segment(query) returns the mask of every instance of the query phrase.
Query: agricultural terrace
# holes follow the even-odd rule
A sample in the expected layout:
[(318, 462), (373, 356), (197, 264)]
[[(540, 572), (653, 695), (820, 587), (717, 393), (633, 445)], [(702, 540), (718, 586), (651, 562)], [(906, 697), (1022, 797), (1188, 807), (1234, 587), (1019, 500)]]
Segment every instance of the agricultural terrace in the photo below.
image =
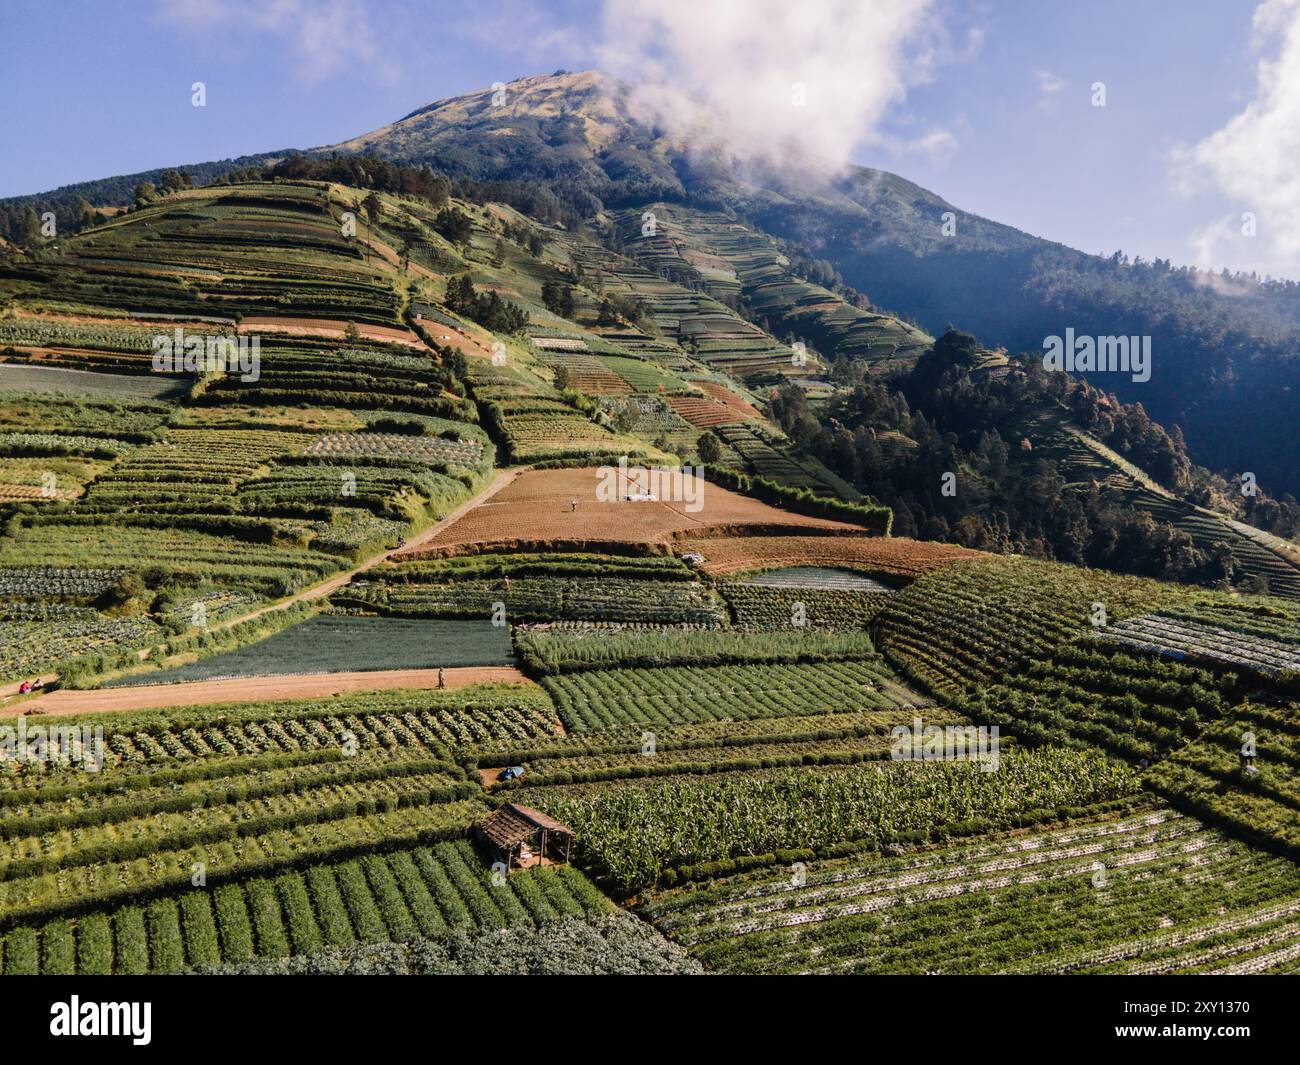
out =
[(197, 189), (126, 214), (61, 242), (59, 252), (31, 268), (27, 276), (42, 292), (66, 304), (94, 310), (127, 311), (146, 315), (233, 320), (234, 315), (277, 320), (292, 306), (294, 318), (361, 323), (400, 329), (400, 297), (385, 270), (366, 261), (363, 246), (345, 236), (339, 217), (348, 206), (333, 199), (328, 188), (318, 184), (251, 184)]
[[(0, 713), (12, 728), (91, 726), (101, 771), (24, 760), (0, 777), (0, 974), (346, 971), (855, 972), (1274, 972), (1300, 968), (1300, 732), (1295, 674), (1300, 614), (1290, 605), (868, 533), (862, 526), (794, 512), (845, 516), (864, 498), (762, 418), (763, 395), (792, 378), (817, 402), (829, 394), (817, 350), (876, 368), (911, 364), (930, 338), (798, 277), (777, 242), (716, 213), (659, 205), (660, 232), (641, 238), (637, 212), (613, 214), (626, 254), (502, 206), (452, 200), (446, 213), (406, 197), (317, 182), (257, 182), (184, 191), (84, 230), (0, 277), (0, 560), (0, 682), (58, 671), (64, 689), (13, 698)], [(496, 885), (472, 827), (503, 801), (526, 803), (574, 827), (575, 865), (529, 868)], [(259, 375), (152, 373), (152, 337), (178, 326), (196, 334), (261, 338)], [(996, 759), (895, 760), (897, 729), (1000, 730)], [(706, 429), (730, 489), (683, 474), (666, 486), (602, 479), (601, 466), (668, 466), (693, 458)], [(1287, 593), (1288, 565), (1267, 542), (1250, 542), (1261, 574)], [(1057, 440), (1084, 468), (1124, 470), (1081, 440)], [(1182, 509), (1176, 522), (1210, 544), (1228, 527)], [(499, 461), (543, 466), (497, 476), (501, 489), (477, 501)], [(807, 361), (756, 321), (812, 344)], [(362, 239), (347, 237), (343, 211), (366, 215)], [(476, 290), (447, 304), (450, 279), (467, 276)]]
[(724, 601), (673, 556), (602, 556), (574, 553), (486, 553), (401, 562), (378, 566), (360, 575), (332, 598), (336, 604), (391, 616), (487, 619), (502, 611), (509, 623), (546, 621), (625, 622), (668, 624), (726, 625), (728, 618)]
[(133, 674), (108, 682), (107, 687), (142, 684), (169, 684), (203, 680), (307, 674), (472, 666), (510, 665), (513, 661), (508, 631), (486, 621), (434, 621), (324, 614), (309, 619), (258, 642), (190, 664), (140, 675)]
[[(659, 727), (649, 734), (644, 726), (614, 727), (595, 733), (581, 733), (530, 744), (496, 743), (485, 745), (476, 760), (479, 773), (495, 794), (509, 798), (517, 791), (527, 793), (526, 802), (547, 802), (546, 795), (590, 794), (649, 778), (691, 778), (714, 774), (741, 774), (767, 770), (816, 766), (846, 766), (889, 759), (894, 740), (890, 730), (914, 725), (915, 708), (857, 710), (829, 718), (820, 714), (724, 721), (702, 721), (686, 725)], [(931, 706), (925, 710), (925, 721), (940, 727), (964, 725), (959, 716)], [(502, 766), (522, 766), (524, 778), (500, 780)]]
[(797, 536), (731, 536), (694, 540), (684, 537), (674, 546), (683, 553), (698, 553), (705, 559), (700, 568), (711, 576), (720, 577), (782, 567), (840, 567), (916, 578), (958, 559), (983, 557), (981, 552), (953, 545), (894, 537)]
[(616, 482), (616, 477), (603, 478), (599, 468), (528, 470), (486, 502), (479, 505), (423, 547), (400, 557), (435, 557), (440, 550), (460, 545), (561, 542), (566, 544), (635, 543), (662, 544), (691, 534), (700, 535), (712, 530), (759, 533), (802, 530), (819, 534), (864, 535), (861, 527), (784, 511), (707, 482), (693, 474), (682, 473), (684, 500), (649, 499), (601, 501), (602, 484)]
[(602, 790), (524, 789), (522, 802), (534, 804), (573, 827), (587, 865), (623, 892), (642, 889), (683, 876), (730, 872), (727, 863), (780, 864), (834, 854), (834, 848), (868, 848), (1008, 827), (1069, 809), (1137, 795), (1138, 776), (1125, 766), (1092, 753), (1046, 749), (1003, 753), (1000, 770), (988, 773), (975, 761), (891, 762), (834, 769), (774, 770), (670, 780)]
[(938, 849), (890, 856), (869, 852), (841, 859), (808, 863), (803, 877), (792, 877), (789, 867), (765, 869), (698, 886), (653, 894), (641, 912), (710, 969), (730, 973), (945, 973), (1228, 973), (1295, 972), (1300, 961), (1300, 873), (1290, 861), (1262, 854), (1187, 816), (1156, 805), (1078, 823)]
[[(1300, 703), (1294, 699), (1267, 706), (1249, 702), (1232, 707), (1217, 720), (1209, 722), (1196, 739), (1154, 766), (1147, 776), (1151, 787), (1178, 805), (1248, 840), (1262, 844), (1295, 860), (1300, 857), (1300, 832), (1297, 828), (1297, 813), (1300, 807)], [(1251, 752), (1248, 765), (1243, 758), (1244, 752)]]

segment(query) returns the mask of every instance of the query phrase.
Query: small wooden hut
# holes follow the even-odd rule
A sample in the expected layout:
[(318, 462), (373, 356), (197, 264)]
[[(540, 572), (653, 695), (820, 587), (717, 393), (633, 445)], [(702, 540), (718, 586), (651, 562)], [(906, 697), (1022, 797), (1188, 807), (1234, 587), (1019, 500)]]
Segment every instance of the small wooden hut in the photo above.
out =
[(505, 863), (507, 871), (539, 865), (570, 861), (574, 834), (570, 828), (536, 809), (515, 803), (507, 803), (476, 826), (476, 835), (493, 853), (493, 859)]

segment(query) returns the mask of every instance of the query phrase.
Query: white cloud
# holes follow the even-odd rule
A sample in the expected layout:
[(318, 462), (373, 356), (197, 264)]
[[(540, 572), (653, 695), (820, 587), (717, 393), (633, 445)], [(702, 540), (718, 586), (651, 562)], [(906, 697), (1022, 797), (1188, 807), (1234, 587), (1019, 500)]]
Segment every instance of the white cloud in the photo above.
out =
[(399, 74), (393, 61), (379, 46), (367, 6), (359, 0), (167, 0), (160, 7), (161, 18), (196, 33), (232, 32), (275, 35), (284, 39), (296, 61), (298, 75), (306, 84), (315, 84), (346, 69), (364, 69), (386, 82), (392, 82)]
[(1038, 82), (1040, 94), (1040, 106), (1049, 107), (1053, 99), (1065, 89), (1067, 82), (1062, 78), (1044, 69), (1034, 70), (1034, 75)]
[[(932, 0), (803, 0), (662, 0), (652, 5), (640, 0), (605, 0), (601, 63), (610, 73), (640, 85), (632, 102), (646, 117), (671, 128), (694, 143), (722, 143), (737, 157), (806, 172), (829, 173), (847, 162), (856, 146), (873, 145), (896, 150), (902, 145), (921, 151), (951, 151), (953, 135), (937, 129), (901, 143), (880, 130), (887, 111), (952, 51), (943, 32), (928, 17)], [(977, 32), (968, 38), (966, 49), (977, 50), (982, 39)]]
[[(1208, 189), (1220, 193), (1238, 212), (1213, 222), (1194, 233), (1190, 241), (1200, 265), (1211, 267), (1244, 258), (1244, 240), (1260, 242), (1250, 259), (1271, 272), (1295, 276), (1300, 274), (1300, 111), (1300, 0), (1263, 0), (1253, 15), (1253, 43), (1258, 55), (1255, 94), (1244, 109), (1221, 128), (1191, 147), (1179, 147), (1173, 157), (1175, 183), (1186, 193)], [(1252, 212), (1257, 218), (1257, 235), (1249, 238), (1241, 233), (1240, 212)]]

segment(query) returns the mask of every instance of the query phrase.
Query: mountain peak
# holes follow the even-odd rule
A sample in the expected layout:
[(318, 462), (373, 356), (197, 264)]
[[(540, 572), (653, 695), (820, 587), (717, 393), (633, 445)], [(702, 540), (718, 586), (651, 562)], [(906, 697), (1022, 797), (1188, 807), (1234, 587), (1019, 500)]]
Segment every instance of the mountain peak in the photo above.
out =
[(571, 120), (579, 124), (567, 132), (570, 137), (577, 135), (589, 150), (602, 150), (615, 140), (632, 119), (625, 105), (627, 86), (597, 69), (577, 72), (562, 71), (527, 76), (429, 103), (395, 122), (331, 147), (340, 151), (374, 151), (383, 155), (419, 157), (443, 142), (448, 133), (480, 132), (504, 137), (517, 133), (520, 124), (553, 126)]

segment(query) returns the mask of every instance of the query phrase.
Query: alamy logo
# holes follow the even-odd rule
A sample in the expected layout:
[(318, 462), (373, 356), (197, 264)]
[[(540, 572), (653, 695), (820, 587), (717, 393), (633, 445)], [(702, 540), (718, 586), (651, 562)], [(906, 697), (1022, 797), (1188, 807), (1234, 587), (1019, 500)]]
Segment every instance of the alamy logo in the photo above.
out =
[(100, 1002), (81, 1002), (79, 996), (72, 995), (69, 1002), (54, 1002), (51, 1007), (50, 1034), (56, 1036), (130, 1036), (134, 1045), (140, 1046), (149, 1045), (151, 1038), (151, 1003)]
[(1050, 371), (1085, 372), (1113, 372), (1130, 373), (1135, 384), (1147, 382), (1151, 377), (1151, 336), (1076, 336), (1073, 328), (1067, 328), (1064, 338), (1054, 335), (1043, 338), (1044, 360), (1044, 368)]
[(601, 502), (637, 502), (654, 501), (683, 503), (686, 513), (698, 513), (703, 507), (704, 474), (703, 467), (630, 467), (625, 457), (620, 459), (617, 466), (603, 466), (598, 469), (597, 500)]
[(925, 725), (921, 717), (915, 717), (911, 726), (903, 725), (893, 727), (890, 731), (891, 745), (891, 758), (896, 761), (978, 761), (983, 772), (993, 772), (1000, 767), (1000, 727), (967, 725)]
[(168, 373), (239, 372), (241, 382), (254, 383), (260, 378), (260, 337), (194, 334), (188, 335), (179, 327), (171, 334), (162, 334), (152, 339), (153, 356), (152, 367), (155, 372)]

